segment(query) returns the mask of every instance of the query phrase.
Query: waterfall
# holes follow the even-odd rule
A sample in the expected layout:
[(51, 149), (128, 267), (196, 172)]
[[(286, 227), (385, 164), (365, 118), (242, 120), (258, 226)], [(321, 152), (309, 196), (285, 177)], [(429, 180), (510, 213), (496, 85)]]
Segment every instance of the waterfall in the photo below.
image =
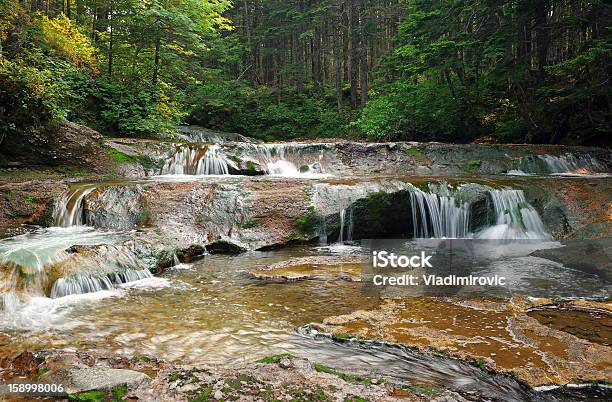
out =
[[(347, 209), (342, 209), (339, 214), (340, 220), (340, 230), (338, 239), (336, 243), (342, 243), (345, 241), (352, 241), (353, 225), (353, 210), (351, 207), (348, 211), (348, 220), (347, 217)], [(346, 225), (346, 237), (344, 236), (345, 230)]]
[(64, 278), (59, 278), (53, 285), (50, 295), (53, 299), (70, 295), (92, 293), (100, 291), (113, 289), (113, 285), (108, 277), (93, 277), (86, 274), (80, 274)]
[(96, 188), (79, 188), (70, 193), (65, 194), (58, 202), (55, 208), (54, 215), (53, 213), (55, 226), (67, 227), (74, 226), (81, 226), (85, 225), (84, 212), (84, 198)]
[(323, 164), (325, 144), (255, 144), (250, 146), (250, 152), (254, 160), (258, 161), (265, 169), (267, 174), (272, 175), (288, 177), (313, 177), (325, 174)]
[(196, 174), (201, 175), (229, 175), (229, 168), (227, 163), (224, 157), (222, 156), (218, 145), (210, 145), (206, 151), (203, 157), (200, 158), (197, 167)]
[(151, 273), (148, 269), (138, 270), (133, 270), (129, 269), (123, 272), (114, 272), (104, 276), (93, 276), (86, 274), (79, 274), (58, 279), (53, 285), (49, 297), (53, 299), (65, 296), (92, 293), (107, 290), (113, 290), (118, 285), (153, 277)]
[(518, 175), (544, 173), (544, 174), (573, 175), (586, 175), (596, 173), (605, 173), (607, 168), (595, 158), (588, 154), (577, 156), (571, 153), (567, 153), (562, 155), (556, 156), (546, 154), (522, 159), (520, 165), (521, 170), (510, 170), (508, 174)]
[(455, 199), (455, 197), (450, 195), (440, 195), (433, 193), (427, 193), (417, 189), (409, 193), (412, 210), (412, 220), (414, 237), (423, 238), (435, 237), (436, 238), (464, 238), (469, 237), (470, 205), (467, 203), (462, 203)]
[(162, 170), (161, 174), (166, 175), (225, 175), (229, 174), (229, 167), (225, 158), (222, 154), (218, 145), (211, 145), (211, 146), (199, 148), (194, 148), (187, 146), (180, 147), (173, 156), (166, 161)]
[(550, 235), (547, 233), (543, 223), (538, 213), (526, 199), (523, 190), (501, 189), (490, 189), (489, 193), (492, 199), (496, 216), (496, 224), (478, 233), (477, 237), (483, 239), (550, 239)]
[(469, 231), (470, 226), (472, 203), (459, 201), (460, 190), (454, 193), (447, 185), (429, 185), (430, 192), (425, 192), (415, 188), (409, 194), (411, 205), (413, 232), (415, 238), (470, 238), (474, 237), (482, 239), (546, 239), (550, 238), (539, 215), (535, 209), (526, 199), (523, 190), (484, 188), (492, 202), (496, 219), (495, 224), (486, 228), (475, 234)]
[(594, 158), (587, 154), (582, 156), (577, 157), (574, 155), (569, 153), (561, 156), (542, 155), (537, 156), (545, 162), (550, 173), (576, 173), (580, 174), (583, 173), (600, 172), (605, 170), (603, 166)]

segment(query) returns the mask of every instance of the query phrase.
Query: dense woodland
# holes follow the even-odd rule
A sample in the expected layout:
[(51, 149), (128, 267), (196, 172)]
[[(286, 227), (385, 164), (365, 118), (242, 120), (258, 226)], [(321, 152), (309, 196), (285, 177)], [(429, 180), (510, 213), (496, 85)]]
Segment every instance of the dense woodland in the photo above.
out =
[(209, 128), (257, 136), (266, 140), (323, 137), (367, 137), (373, 140), (417, 140), (609, 144), (612, 105), (611, 6), (600, 0), (234, 0), (0, 0), (0, 143), (5, 136), (20, 136), (49, 127), (61, 118), (87, 125), (111, 136), (150, 136), (171, 131), (178, 124), (198, 124)]

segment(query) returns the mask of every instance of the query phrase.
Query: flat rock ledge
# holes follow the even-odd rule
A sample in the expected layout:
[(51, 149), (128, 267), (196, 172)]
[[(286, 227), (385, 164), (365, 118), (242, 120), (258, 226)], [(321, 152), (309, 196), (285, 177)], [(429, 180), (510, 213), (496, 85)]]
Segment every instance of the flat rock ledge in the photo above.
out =
[(328, 280), (343, 280), (355, 282), (361, 281), (361, 277), (362, 271), (366, 262), (364, 256), (354, 256), (346, 255), (344, 256), (319, 256), (301, 257), (293, 258), (250, 271), (250, 275), (258, 279), (282, 281), (295, 281), (311, 279)]
[[(578, 336), (542, 323), (528, 314), (535, 309), (545, 307), (555, 308), (551, 300), (526, 298), (515, 296), (507, 301), (495, 300), (419, 297), (385, 298), (379, 308), (371, 311), (357, 311), (350, 314), (327, 318), (322, 324), (314, 323), (308, 327), (319, 332), (338, 338), (352, 338), (362, 341), (376, 340), (460, 359), (488, 370), (512, 376), (518, 380), (532, 387), (551, 385), (565, 385), (575, 383), (593, 383), (612, 384), (612, 349), (609, 344), (594, 342), (583, 336)], [(605, 319), (609, 321), (610, 303), (584, 302), (578, 301), (564, 304), (557, 310), (558, 314), (568, 314), (567, 320), (571, 320), (570, 312), (590, 310), (608, 314)], [(582, 328), (582, 334), (596, 332), (595, 326), (592, 331)]]

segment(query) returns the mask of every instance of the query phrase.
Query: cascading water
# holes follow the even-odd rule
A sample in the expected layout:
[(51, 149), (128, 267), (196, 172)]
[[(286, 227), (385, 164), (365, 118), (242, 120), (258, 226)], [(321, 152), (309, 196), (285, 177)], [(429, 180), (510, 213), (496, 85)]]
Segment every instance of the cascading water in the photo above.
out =
[(431, 237), (440, 238), (469, 238), (470, 206), (468, 203), (459, 202), (454, 196), (448, 195), (441, 195), (431, 192), (426, 192), (416, 189), (409, 193), (412, 209), (412, 215), (413, 231), (414, 237), (421, 238), (427, 238)]
[[(353, 209), (349, 207), (348, 212), (348, 220), (347, 217), (347, 209), (342, 209), (339, 214), (340, 220), (340, 230), (338, 239), (336, 243), (342, 243), (345, 241), (352, 241), (353, 225)], [(345, 234), (345, 226), (346, 228), (346, 237)]]
[(200, 146), (192, 145), (179, 147), (173, 156), (166, 161), (161, 171), (161, 175), (222, 175), (235, 174), (242, 171), (249, 176), (253, 173), (287, 177), (321, 177), (325, 175), (323, 164), (325, 157), (324, 151), (329, 147), (325, 144), (262, 144), (240, 143), (241, 144)]
[(79, 274), (58, 279), (53, 285), (49, 296), (53, 299), (66, 296), (83, 294), (115, 289), (116, 285), (123, 284), (139, 280), (154, 277), (148, 269), (138, 270), (129, 269), (124, 272), (118, 273), (111, 273), (105, 276), (94, 276), (86, 274)]
[(229, 174), (229, 167), (226, 159), (221, 153), (218, 145), (211, 145), (207, 147), (194, 147), (186, 146), (180, 147), (172, 157), (166, 161), (161, 173), (164, 175), (225, 175)]
[[(253, 158), (265, 167), (267, 174), (288, 177), (302, 177), (307, 176), (320, 175), (325, 173), (322, 162), (325, 146), (322, 144), (257, 144), (251, 146)], [(313, 151), (318, 150), (318, 152)]]
[(547, 154), (543, 155), (539, 155), (522, 159), (520, 163), (520, 169), (507, 171), (509, 175), (514, 175), (545, 174), (577, 176), (584, 175), (589, 175), (606, 173), (606, 167), (594, 157), (588, 154), (581, 155), (577, 156), (571, 153), (567, 153), (562, 155), (556, 156)]
[(489, 193), (492, 199), (496, 217), (496, 224), (483, 230), (476, 235), (481, 239), (550, 239), (550, 235), (547, 233), (543, 223), (538, 213), (526, 199), (523, 190), (503, 189), (490, 189)]
[(201, 175), (229, 175), (229, 169), (228, 164), (224, 157), (221, 155), (218, 144), (209, 146), (204, 155), (199, 161), (197, 167), (196, 174)]
[(76, 188), (73, 192), (65, 194), (58, 202), (56, 205), (54, 213), (54, 222), (56, 226), (66, 227), (75, 226), (81, 226), (85, 225), (84, 210), (84, 200), (86, 196), (96, 189), (94, 188)]
[(580, 173), (599, 172), (604, 171), (604, 167), (594, 158), (589, 155), (585, 155), (577, 157), (570, 153), (560, 156), (542, 155), (538, 157), (545, 161), (550, 173)]

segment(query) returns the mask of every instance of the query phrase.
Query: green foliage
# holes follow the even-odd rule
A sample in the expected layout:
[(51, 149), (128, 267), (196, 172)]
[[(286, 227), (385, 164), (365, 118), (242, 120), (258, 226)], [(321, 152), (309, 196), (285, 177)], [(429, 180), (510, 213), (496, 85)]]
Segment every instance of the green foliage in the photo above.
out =
[(94, 96), (99, 106), (99, 121), (103, 129), (108, 132), (132, 135), (148, 135), (171, 130), (178, 122), (183, 113), (177, 110), (177, 105), (162, 91), (158, 88), (149, 89), (127, 84), (117, 83), (106, 79), (98, 81), (98, 86)]
[(469, 160), (463, 167), (463, 169), (466, 171), (472, 171), (480, 167), (482, 163), (481, 160)]
[(0, 59), (0, 141), (7, 135), (16, 135), (21, 132), (25, 132), (36, 129), (47, 124), (54, 116), (55, 100), (50, 83), (50, 76), (32, 67), (25, 66), (5, 59)]
[[(611, 131), (609, 115), (611, 82), (608, 69), (612, 45), (609, 28), (599, 29), (595, 14), (609, 15), (609, 7), (600, 1), (588, 1), (580, 6), (555, 3), (527, 2), (518, 7), (507, 7), (505, 3), (449, 0), (437, 1), (414, 0), (408, 3), (406, 16), (400, 23), (396, 40), (396, 48), (387, 54), (377, 73), (370, 101), (355, 124), (372, 139), (430, 139), (446, 141), (467, 141), (487, 135), (497, 142), (548, 142), (569, 141), (576, 142), (600, 140)], [(596, 36), (583, 35), (584, 29), (598, 31)]]
[(233, 81), (219, 72), (213, 72), (210, 80), (202, 83), (194, 97), (194, 103), (188, 120), (193, 123), (228, 132), (238, 132), (263, 138), (267, 141), (308, 137), (338, 137), (345, 131), (346, 123), (338, 113), (333, 102), (327, 102), (313, 92), (297, 93), (293, 88), (287, 88), (280, 94), (274, 89), (267, 87), (252, 88), (245, 82)]

